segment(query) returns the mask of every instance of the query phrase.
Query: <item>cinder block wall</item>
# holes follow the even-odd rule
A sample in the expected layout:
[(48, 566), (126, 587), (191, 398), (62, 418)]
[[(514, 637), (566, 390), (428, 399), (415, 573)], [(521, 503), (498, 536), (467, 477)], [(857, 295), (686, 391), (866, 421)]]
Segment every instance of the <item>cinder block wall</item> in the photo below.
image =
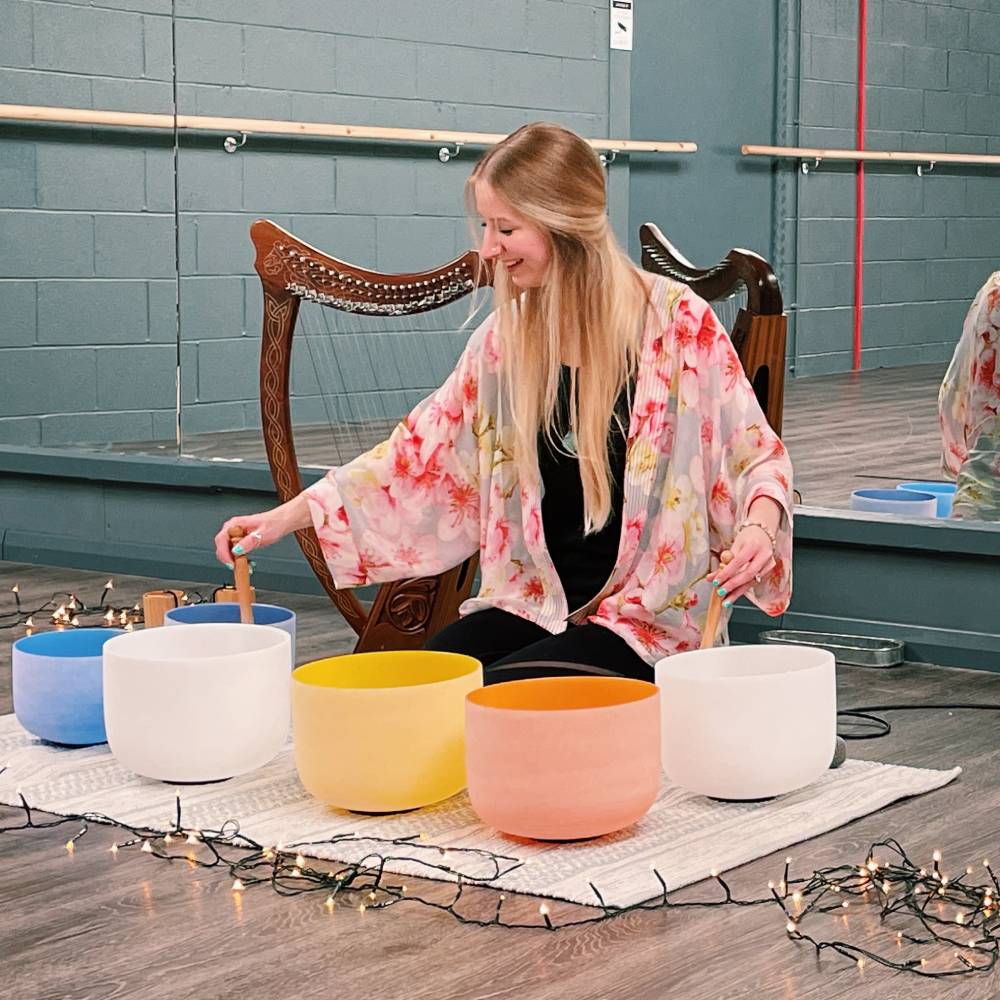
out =
[[(1000, 170), (939, 165), (919, 178), (914, 167), (868, 164), (865, 183), (863, 368), (946, 361), (951, 355), (972, 296), (990, 273), (1000, 267)], [(1000, 2), (994, 0), (869, 0), (866, 145), (870, 148), (1000, 154)], [(782, 276), (798, 305), (793, 345), (797, 375), (814, 375), (851, 369), (855, 193), (853, 168), (827, 162), (808, 175), (791, 177), (798, 194), (797, 222), (794, 197), (786, 205)], [(857, 3), (802, 0), (801, 33), (792, 19), (791, 64), (802, 69), (798, 103), (789, 100), (784, 128), (790, 144), (839, 148), (855, 147)]]
[[(281, 140), (254, 135), (236, 155), (223, 152), (221, 135), (182, 134), (177, 157), (181, 343), (177, 345), (173, 142), (168, 133), (4, 124), (0, 136), (0, 444), (59, 446), (173, 438), (179, 356), (184, 434), (256, 427), (260, 299), (247, 233), (251, 220), (264, 215), (338, 257), (379, 270), (408, 270), (442, 263), (470, 245), (461, 187), (479, 151), (468, 149), (447, 165), (437, 161), (436, 148)], [(278, 0), (176, 0), (176, 88), (179, 113), (504, 132), (536, 119), (558, 120), (588, 136), (607, 135), (611, 129), (607, 0)], [(3, 102), (171, 113), (174, 88), (169, 0), (0, 0), (0, 92)], [(423, 364), (400, 366), (401, 334), (349, 335), (341, 343), (343, 395), (363, 397), (365, 414), (396, 416), (444, 378), (467, 335), (452, 330), (430, 332)], [(303, 420), (320, 417), (315, 376), (303, 366), (294, 375)], [(627, 94), (616, 124), (627, 132)]]

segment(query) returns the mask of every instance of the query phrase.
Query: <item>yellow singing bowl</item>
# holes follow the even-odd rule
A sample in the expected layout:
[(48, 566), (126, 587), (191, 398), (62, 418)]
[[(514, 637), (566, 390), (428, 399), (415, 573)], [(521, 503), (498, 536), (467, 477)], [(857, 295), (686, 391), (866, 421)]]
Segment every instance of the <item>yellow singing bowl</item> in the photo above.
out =
[(446, 799), (466, 787), (465, 752), (465, 698), (468, 693), (483, 686), (482, 667), (477, 659), (459, 654), (431, 651), (397, 651), (343, 655), (302, 664), (292, 675), (292, 714), (295, 760), (301, 781), (309, 793), (332, 806), (359, 812), (392, 812), (420, 807)]

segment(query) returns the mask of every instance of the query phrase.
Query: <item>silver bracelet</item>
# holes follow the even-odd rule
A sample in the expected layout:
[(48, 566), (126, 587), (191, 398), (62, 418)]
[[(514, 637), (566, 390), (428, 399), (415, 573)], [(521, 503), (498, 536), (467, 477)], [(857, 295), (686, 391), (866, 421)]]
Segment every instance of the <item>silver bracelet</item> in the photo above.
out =
[(746, 527), (753, 526), (760, 528), (766, 535), (771, 543), (772, 555), (776, 552), (776, 547), (777, 543), (775, 534), (764, 524), (755, 520), (745, 520), (736, 528), (736, 535)]

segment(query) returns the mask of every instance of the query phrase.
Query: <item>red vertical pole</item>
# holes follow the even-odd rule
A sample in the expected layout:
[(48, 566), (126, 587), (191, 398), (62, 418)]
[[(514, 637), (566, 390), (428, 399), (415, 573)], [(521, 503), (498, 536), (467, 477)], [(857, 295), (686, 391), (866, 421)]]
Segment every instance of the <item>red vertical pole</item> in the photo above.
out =
[[(864, 222), (865, 216), (864, 193), (864, 160), (859, 160), (856, 169), (856, 212), (853, 343), (853, 371), (859, 371), (861, 364), (864, 248)], [(866, 18), (867, 0), (859, 0), (857, 67), (856, 149), (865, 150), (865, 102), (866, 38)]]

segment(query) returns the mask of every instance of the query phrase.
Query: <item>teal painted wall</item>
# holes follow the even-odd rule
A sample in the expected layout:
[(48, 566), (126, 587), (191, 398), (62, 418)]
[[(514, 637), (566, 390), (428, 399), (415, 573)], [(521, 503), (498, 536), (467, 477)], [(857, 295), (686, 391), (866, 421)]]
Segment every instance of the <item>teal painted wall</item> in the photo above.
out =
[(718, 0), (709, 4), (695, 0), (675, 0), (637, 5), (637, 30), (632, 62), (632, 127), (634, 137), (693, 139), (700, 146), (696, 155), (672, 160), (668, 171), (652, 157), (632, 156), (630, 213), (634, 256), (637, 252), (637, 228), (644, 221), (654, 221), (686, 256), (701, 267), (716, 263), (733, 245), (753, 249), (770, 259), (772, 255), (773, 182), (771, 161), (740, 158), (738, 146), (743, 142), (766, 144), (774, 142), (778, 0)]

